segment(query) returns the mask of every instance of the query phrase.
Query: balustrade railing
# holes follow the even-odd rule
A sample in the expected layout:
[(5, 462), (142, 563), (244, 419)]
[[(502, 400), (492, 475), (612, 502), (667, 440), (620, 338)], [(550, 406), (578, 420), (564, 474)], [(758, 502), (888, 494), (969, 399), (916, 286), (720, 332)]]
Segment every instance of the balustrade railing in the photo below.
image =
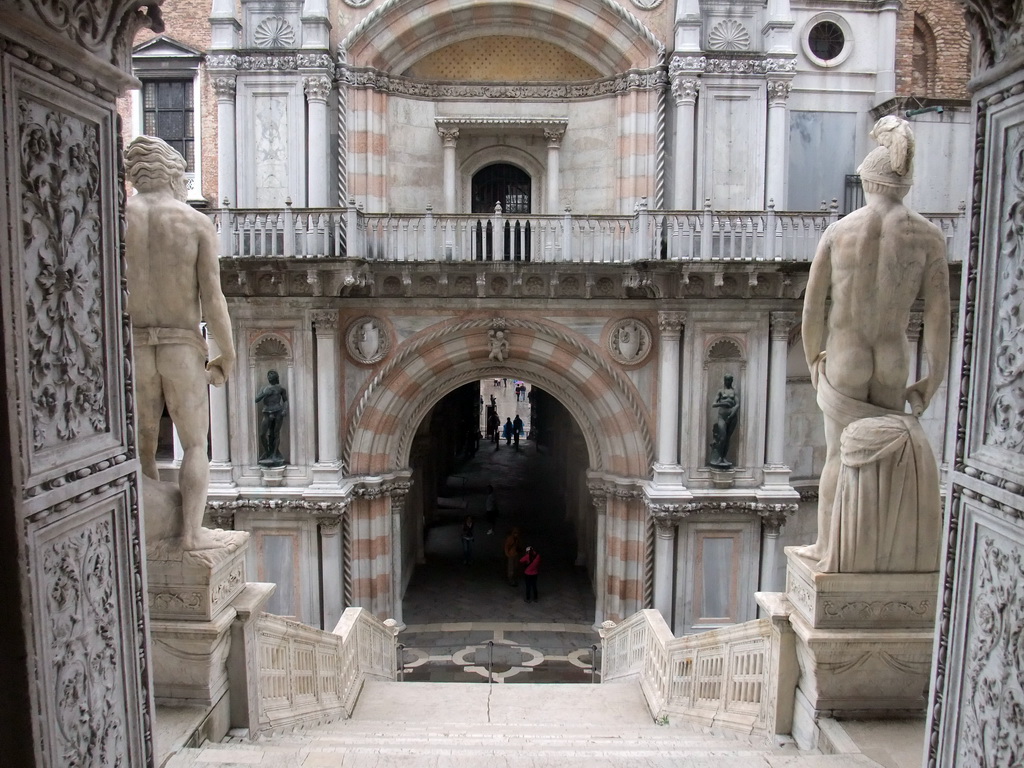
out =
[[(468, 262), (496, 261), (550, 263), (627, 263), (652, 260), (683, 262), (729, 261), (744, 262), (810, 262), (824, 229), (839, 217), (835, 204), (818, 212), (716, 211), (707, 204), (702, 211), (651, 211), (641, 204), (633, 216), (571, 214), (549, 215), (455, 214), (418, 213), (400, 214), (366, 213), (354, 207), (327, 209), (215, 209), (210, 214), (218, 229), (220, 254), (228, 258), (292, 258), (301, 259), (354, 258), (390, 262), (443, 261)], [(945, 234), (949, 262), (962, 262), (967, 247), (967, 230), (965, 213), (924, 214)]]
[(348, 608), (332, 633), (270, 614), (262, 614), (256, 621), (255, 634), (257, 673), (258, 723), (249, 729), (252, 736), (304, 723), (346, 717), (352, 712), (365, 678), (395, 680), (396, 641), (393, 631), (362, 608)]
[(703, 633), (675, 638), (657, 610), (644, 610), (604, 633), (602, 684), (630, 678), (638, 678), (653, 717), (658, 720), (675, 715), (699, 723), (764, 734), (787, 733), (791, 727), (795, 658), (791, 631), (785, 618), (775, 616)]

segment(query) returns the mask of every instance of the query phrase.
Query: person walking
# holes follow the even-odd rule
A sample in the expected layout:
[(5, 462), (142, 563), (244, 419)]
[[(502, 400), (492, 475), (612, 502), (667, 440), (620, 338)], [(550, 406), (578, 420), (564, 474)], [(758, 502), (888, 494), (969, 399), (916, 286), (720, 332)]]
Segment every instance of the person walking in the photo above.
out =
[(474, 521), (472, 516), (467, 516), (463, 524), (461, 537), (463, 550), (463, 565), (469, 565), (472, 559), (472, 545), (474, 541)]
[(485, 501), (485, 514), (488, 526), (487, 535), (493, 535), (494, 529), (498, 514), (498, 507), (493, 486), (488, 484), (487, 489), (487, 493)]
[(523, 557), (520, 559), (520, 563), (524, 564), (525, 602), (538, 602), (537, 581), (541, 559), (539, 554), (532, 546), (528, 546)]
[(518, 413), (512, 423), (513, 427), (513, 433), (514, 445), (517, 451), (519, 448), (520, 437), (523, 431), (523, 422)]
[(506, 445), (509, 446), (511, 445), (514, 429), (511, 418), (507, 417), (504, 425), (503, 426), (503, 435), (506, 441)]
[(500, 418), (493, 409), (487, 420), (488, 438), (494, 441), (496, 452), (499, 448), (499, 444), (501, 424)]
[(520, 555), (520, 532), (518, 527), (513, 527), (504, 540), (504, 552), (506, 557), (507, 565), (506, 573), (508, 584), (514, 587), (518, 585), (518, 566)]

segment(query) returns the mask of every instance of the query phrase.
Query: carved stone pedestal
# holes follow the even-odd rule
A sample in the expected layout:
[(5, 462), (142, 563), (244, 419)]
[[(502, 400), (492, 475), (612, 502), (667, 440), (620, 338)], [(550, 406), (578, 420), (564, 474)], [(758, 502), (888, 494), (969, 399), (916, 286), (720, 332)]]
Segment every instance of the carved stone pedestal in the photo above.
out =
[(812, 748), (816, 742), (818, 717), (870, 718), (918, 715), (924, 711), (929, 682), (938, 573), (830, 574), (813, 571), (809, 561), (795, 554), (793, 547), (785, 548), (788, 562), (786, 596), (793, 609), (789, 618), (796, 637), (796, 653), (800, 670), (792, 734), (803, 748)]
[(228, 689), (227, 660), (230, 644), (230, 628), (236, 613), (231, 603), (245, 586), (245, 550), (248, 544), (248, 533), (233, 531), (216, 531), (216, 535), (224, 541), (219, 548), (191, 552), (150, 550), (148, 554), (148, 585), (153, 653), (154, 695), (159, 704), (180, 706), (194, 705), (213, 707)]

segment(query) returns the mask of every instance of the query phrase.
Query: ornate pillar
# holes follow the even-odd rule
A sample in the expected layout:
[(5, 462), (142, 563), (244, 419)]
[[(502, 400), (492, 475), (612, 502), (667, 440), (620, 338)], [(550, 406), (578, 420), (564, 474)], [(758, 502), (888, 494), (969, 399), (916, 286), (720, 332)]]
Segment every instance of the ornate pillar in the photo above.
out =
[(238, 207), (236, 169), (236, 111), (235, 107), (236, 91), (236, 79), (233, 74), (213, 76), (213, 86), (217, 101), (218, 129), (218, 204), (223, 204), (226, 200), (228, 206)]
[(674, 561), (676, 532), (678, 524), (679, 505), (650, 505), (651, 515), (654, 521), (656, 534), (654, 549), (654, 578), (653, 605), (662, 615), (669, 627), (674, 627), (674, 603), (673, 598), (674, 588), (675, 565)]
[(676, 210), (692, 210), (694, 206), (695, 142), (695, 116), (697, 95), (700, 87), (700, 77), (704, 67), (704, 58), (699, 56), (673, 56), (669, 68), (672, 94), (675, 102), (675, 139), (673, 149), (675, 162), (673, 170), (674, 182), (672, 205)]
[(607, 489), (601, 484), (592, 483), (588, 485), (597, 521), (595, 539), (596, 543), (595, 572), (594, 578), (595, 606), (595, 613), (594, 626), (599, 628), (605, 617), (604, 607), (607, 589), (607, 560), (609, 555), (607, 536), (607, 517), (608, 495)]
[(332, 631), (345, 610), (343, 590), (343, 558), (341, 528), (345, 507), (339, 507), (336, 513), (318, 515), (317, 519), (321, 548), (320, 574), (323, 598), (322, 619), (322, 628), (327, 631)]
[[(228, 384), (218, 387), (209, 385), (210, 415), (211, 419), (210, 432), (211, 459), (210, 464), (210, 485), (234, 486), (230, 461), (229, 416), (227, 390)], [(212, 359), (221, 354), (220, 348), (211, 335), (208, 339), (209, 354)]]
[(766, 156), (765, 161), (765, 207), (774, 202), (776, 209), (786, 209), (786, 179), (787, 157), (786, 151), (788, 130), (787, 109), (787, 101), (792, 88), (792, 74), (779, 77), (772, 77), (767, 80), (768, 102)]
[[(762, 524), (761, 553), (761, 567), (759, 579), (759, 592), (783, 592), (786, 588), (784, 574), (781, 578), (777, 575), (779, 551), (779, 539), (782, 528), (785, 522), (786, 511), (778, 509), (779, 505), (769, 505), (772, 507), (760, 512)], [(796, 505), (791, 505), (794, 510)]]
[(799, 317), (796, 312), (771, 312), (770, 317), (770, 371), (769, 376), (766, 463), (763, 470), (763, 490), (770, 487), (782, 487), (786, 491), (783, 495), (792, 496), (796, 493), (789, 484), (790, 469), (785, 462), (785, 453), (787, 362), (790, 331), (799, 323)]
[(403, 517), (411, 484), (407, 482), (397, 482), (389, 490), (391, 501), (391, 543), (392, 565), (391, 574), (393, 594), (391, 616), (400, 624), (404, 624), (403, 617), (402, 602), (405, 584), (403, 554)]
[(304, 88), (307, 100), (307, 156), (310, 160), (307, 169), (307, 206), (316, 208), (328, 206), (328, 188), (329, 164), (325, 161), (328, 156), (328, 122), (327, 99), (331, 89), (331, 79), (325, 75), (317, 75), (304, 78)]
[(443, 179), (444, 213), (456, 213), (456, 147), (459, 136), (458, 128), (439, 127), (438, 131), (443, 143)]
[(547, 143), (546, 206), (546, 212), (551, 215), (559, 214), (560, 180), (559, 172), (560, 146), (565, 130), (564, 126), (555, 128), (546, 128), (543, 133)]
[(682, 331), (685, 320), (685, 312), (659, 312), (658, 316), (660, 333), (658, 374), (659, 378), (658, 423), (657, 431), (658, 437), (656, 463), (653, 467), (655, 485), (682, 486), (684, 477), (679, 457), (680, 348)]
[(336, 486), (343, 475), (339, 454), (337, 398), (338, 387), (337, 364), (337, 352), (338, 340), (337, 333), (338, 317), (337, 312), (331, 310), (313, 311), (312, 318), (316, 342), (317, 360), (316, 378), (317, 384), (316, 417), (317, 421), (317, 459), (312, 469), (314, 485), (325, 485)]

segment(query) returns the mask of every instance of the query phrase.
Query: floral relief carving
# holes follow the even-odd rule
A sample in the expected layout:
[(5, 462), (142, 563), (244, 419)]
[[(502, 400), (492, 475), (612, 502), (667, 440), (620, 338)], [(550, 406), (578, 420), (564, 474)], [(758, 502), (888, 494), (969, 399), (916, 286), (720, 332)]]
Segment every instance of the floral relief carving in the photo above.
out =
[(982, 537), (976, 550), (972, 614), (968, 627), (963, 657), (966, 663), (961, 709), (961, 721), (956, 741), (958, 754), (957, 764), (991, 768), (1018, 764), (1024, 754), (1024, 683), (1019, 674), (1024, 658), (1024, 605), (1019, 598), (1024, 592), (1024, 549), (1008, 547), (990, 537)]
[(21, 130), (19, 135), (22, 221), (23, 285), (26, 295), (26, 329), (33, 448), (40, 450), (108, 429), (103, 314), (101, 294), (102, 238), (100, 185), (101, 179), (98, 127), (25, 98), (19, 101)]
[(1017, 126), (1007, 135), (1005, 206), (998, 258), (998, 295), (993, 340), (992, 377), (989, 386), (989, 405), (987, 443), (1018, 454), (1024, 446), (1024, 325), (1021, 318), (1024, 311), (1024, 128)]
[(119, 665), (121, 654), (113, 534), (111, 521), (103, 520), (47, 546), (42, 555), (42, 572), (50, 588), (45, 598), (45, 624), (48, 628), (48, 661), (55, 692), (57, 754), (54, 759), (66, 766), (106, 765), (126, 767), (126, 728), (124, 704), (115, 694), (122, 686)]
[(745, 50), (749, 48), (750, 38), (748, 31), (743, 24), (734, 19), (726, 19), (716, 25), (710, 32), (708, 42), (711, 50)]

